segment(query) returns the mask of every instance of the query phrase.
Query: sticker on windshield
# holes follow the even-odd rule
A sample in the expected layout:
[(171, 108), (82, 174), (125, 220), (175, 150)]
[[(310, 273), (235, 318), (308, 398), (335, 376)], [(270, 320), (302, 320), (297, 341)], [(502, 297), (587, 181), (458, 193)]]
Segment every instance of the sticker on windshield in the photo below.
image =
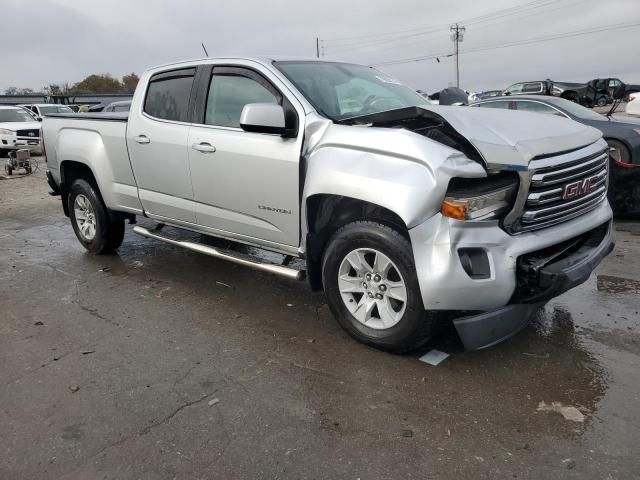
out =
[(400, 81), (397, 80), (390, 77), (376, 75), (376, 78), (384, 83), (392, 84), (397, 85), (402, 85)]

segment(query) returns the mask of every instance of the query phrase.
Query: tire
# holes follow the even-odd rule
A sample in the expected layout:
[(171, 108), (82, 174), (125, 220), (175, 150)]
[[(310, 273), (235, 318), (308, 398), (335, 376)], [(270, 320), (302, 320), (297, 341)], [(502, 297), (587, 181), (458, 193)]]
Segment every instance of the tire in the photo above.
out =
[(606, 97), (602, 96), (601, 96), (597, 98), (596, 105), (600, 107), (606, 106), (607, 105), (607, 101)]
[[(355, 339), (367, 345), (392, 353), (404, 353), (416, 349), (428, 341), (433, 330), (434, 322), (425, 312), (419, 288), (410, 241), (395, 229), (373, 221), (357, 221), (341, 227), (331, 238), (323, 256), (322, 271), (324, 290), (330, 310), (344, 330)], [(389, 260), (392, 266), (378, 270), (373, 267), (376, 261), (383, 265)], [(354, 258), (362, 259), (361, 268), (357, 271), (353, 265)], [(381, 299), (368, 297), (371, 291), (381, 295)], [(402, 297), (404, 292), (405, 302), (396, 299)]]
[(67, 201), (70, 220), (76, 236), (82, 245), (89, 251), (96, 254), (108, 253), (118, 248), (122, 243), (124, 236), (124, 220), (111, 220), (107, 210), (97, 190), (84, 179), (76, 179), (71, 185)]
[(8, 175), (6, 176), (11, 176), (13, 171), (12, 167), (7, 163), (6, 165), (5, 163), (5, 173)]
[[(632, 164), (631, 154), (628, 148), (620, 141), (611, 139), (606, 139), (609, 147), (619, 150), (617, 151), (620, 153), (612, 152), (612, 156), (617, 160), (623, 163)], [(615, 157), (618, 156), (618, 158)]]
[[(619, 216), (628, 214), (629, 208), (629, 199), (630, 191), (622, 192), (618, 193), (618, 170), (626, 170), (611, 160), (610, 165), (608, 195), (608, 199), (615, 216)], [(622, 142), (611, 139), (606, 139), (609, 147), (617, 150), (617, 152), (610, 152), (611, 157), (620, 162), (628, 164), (632, 163), (631, 153), (627, 147)], [(621, 185), (624, 187), (624, 183)]]

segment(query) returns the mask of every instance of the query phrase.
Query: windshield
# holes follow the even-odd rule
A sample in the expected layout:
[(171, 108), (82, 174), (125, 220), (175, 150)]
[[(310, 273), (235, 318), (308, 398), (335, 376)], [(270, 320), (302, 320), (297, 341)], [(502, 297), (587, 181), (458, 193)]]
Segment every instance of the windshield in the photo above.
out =
[(546, 98), (545, 100), (549, 103), (558, 107), (564, 110), (569, 114), (581, 119), (588, 120), (605, 120), (604, 116), (574, 102), (561, 98)]
[(14, 109), (0, 109), (0, 122), (33, 122), (34, 118), (27, 112), (20, 108)]
[(318, 112), (334, 120), (338, 120), (391, 110), (429, 104), (427, 100), (416, 92), (398, 81), (370, 67), (352, 64), (308, 61), (286, 61), (273, 63), (305, 96)]
[(70, 107), (59, 105), (48, 105), (44, 106), (39, 106), (40, 111), (43, 115), (59, 113), (74, 113), (72, 109)]

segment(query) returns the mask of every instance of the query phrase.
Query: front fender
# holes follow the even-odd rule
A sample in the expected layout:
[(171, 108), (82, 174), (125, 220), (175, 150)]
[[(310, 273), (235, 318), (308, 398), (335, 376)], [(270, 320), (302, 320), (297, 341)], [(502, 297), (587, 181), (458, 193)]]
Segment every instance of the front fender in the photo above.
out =
[(454, 150), (433, 144), (431, 162), (410, 156), (396, 155), (373, 149), (359, 148), (333, 144), (326, 144), (313, 151), (308, 158), (302, 205), (305, 208), (307, 198), (317, 194), (328, 194), (349, 197), (381, 206), (397, 214), (409, 229), (439, 212), (450, 178), (454, 176), (483, 177), (486, 173), (483, 167)]

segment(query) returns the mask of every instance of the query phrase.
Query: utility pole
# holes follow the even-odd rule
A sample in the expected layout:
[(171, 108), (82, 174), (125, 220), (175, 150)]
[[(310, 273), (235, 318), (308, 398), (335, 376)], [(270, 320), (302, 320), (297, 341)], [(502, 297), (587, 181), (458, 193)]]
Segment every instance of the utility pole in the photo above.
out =
[(320, 38), (316, 37), (316, 57), (319, 58), (320, 58), (320, 54), (319, 39)]
[(455, 43), (455, 54), (456, 76), (456, 87), (460, 87), (459, 61), (459, 43), (463, 41), (464, 33), (466, 29), (465, 27), (460, 27), (457, 23), (449, 28), (452, 33), (451, 36), (452, 41)]

